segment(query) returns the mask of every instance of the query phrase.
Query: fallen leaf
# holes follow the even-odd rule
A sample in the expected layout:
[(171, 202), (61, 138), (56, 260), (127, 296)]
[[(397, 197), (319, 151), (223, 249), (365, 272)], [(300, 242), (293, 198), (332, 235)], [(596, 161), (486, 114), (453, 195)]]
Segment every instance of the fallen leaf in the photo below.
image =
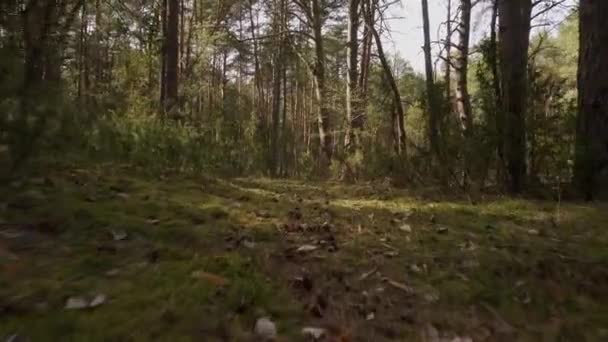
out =
[(366, 279), (377, 272), (378, 271), (378, 267), (374, 267), (373, 269), (368, 272), (367, 272), (363, 274), (359, 277), (359, 281), (362, 281)]
[(400, 230), (404, 232), (411, 233), (412, 231), (412, 229), (410, 225), (408, 224), (404, 224), (400, 226)]
[(97, 294), (89, 304), (90, 309), (91, 308), (94, 308), (104, 304), (106, 302), (107, 298), (105, 294)]
[(30, 340), (28, 338), (18, 334), (12, 334), (6, 338), (5, 342), (26, 342)]
[(126, 200), (130, 198), (130, 195), (126, 193), (122, 192), (118, 192), (120, 193), (116, 193), (116, 197)]
[(111, 277), (119, 275), (121, 271), (119, 270), (121, 269), (110, 269), (112, 270), (108, 270), (105, 274), (107, 276)]
[(277, 331), (276, 324), (267, 317), (262, 317), (257, 320), (255, 326), (254, 331), (255, 335), (263, 341), (274, 341), (277, 336)]
[(245, 239), (247, 240), (242, 241), (242, 244), (245, 248), (250, 249), (254, 249), (256, 247), (256, 243), (253, 241), (249, 240)]
[(444, 234), (448, 232), (448, 228), (444, 226), (439, 226), (438, 228), (437, 226), (436, 232), (440, 234)]
[(413, 288), (403, 283), (393, 280), (389, 278), (384, 278), (385, 283), (386, 282), (393, 287), (403, 291), (410, 295), (414, 294), (415, 292)]
[(423, 297), (428, 303), (434, 303), (438, 301), (439, 299), (439, 295), (436, 293), (429, 292), (424, 294)]
[(68, 298), (65, 305), (65, 309), (70, 310), (75, 310), (84, 309), (88, 307), (89, 306), (89, 302), (83, 297), (71, 297), (69, 298)]
[(418, 265), (414, 264), (410, 266), (410, 268), (413, 273), (421, 273), (422, 271), (422, 270)]
[(192, 277), (195, 278), (205, 281), (215, 286), (222, 287), (228, 285), (229, 283), (228, 279), (224, 278), (224, 277), (203, 271), (195, 271), (192, 273)]
[(314, 327), (306, 327), (301, 330), (302, 335), (306, 337), (311, 338), (315, 341), (316, 341), (320, 340), (325, 337), (326, 333), (326, 330), (322, 328)]
[(121, 230), (111, 230), (111, 234), (114, 240), (117, 241), (121, 241), (127, 239), (128, 235), (125, 231)]
[(296, 252), (304, 253), (313, 251), (318, 249), (319, 248), (318, 246), (310, 245), (302, 245), (296, 249)]

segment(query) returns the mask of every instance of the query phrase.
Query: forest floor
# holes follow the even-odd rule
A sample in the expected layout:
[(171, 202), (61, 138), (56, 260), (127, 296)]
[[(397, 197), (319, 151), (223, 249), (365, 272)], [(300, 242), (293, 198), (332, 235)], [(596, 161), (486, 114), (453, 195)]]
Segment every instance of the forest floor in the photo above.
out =
[(417, 192), (395, 189), (381, 183), (354, 185), (286, 180), (193, 178), (179, 175), (147, 176), (135, 167), (109, 164), (92, 166), (44, 166), (43, 170), (0, 189), (0, 340), (15, 336), (34, 341), (255, 341), (254, 327), (276, 326), (279, 341), (306, 341), (301, 329), (313, 334), (324, 332), (336, 341), (515, 341), (596, 341), (608, 339), (608, 204), (562, 203), (493, 197), (474, 205), (461, 199), (435, 195), (432, 189)]

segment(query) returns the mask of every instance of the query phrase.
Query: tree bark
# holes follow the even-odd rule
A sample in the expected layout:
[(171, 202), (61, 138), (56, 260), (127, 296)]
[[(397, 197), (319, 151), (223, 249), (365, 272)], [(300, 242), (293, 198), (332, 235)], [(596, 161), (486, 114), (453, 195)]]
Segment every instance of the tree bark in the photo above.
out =
[(168, 0), (166, 24), (167, 23), (165, 42), (166, 42), (166, 97), (164, 105), (165, 113), (175, 117), (177, 113), (175, 113), (178, 103), (179, 69), (179, 14), (180, 0)]
[(446, 56), (445, 62), (446, 66), (445, 69), (445, 73), (446, 99), (450, 112), (452, 109), (452, 86), (451, 82), (452, 72), (452, 0), (447, 0), (447, 6), (446, 37), (446, 44), (445, 42)]
[(580, 0), (580, 46), (578, 84), (578, 105), (579, 109), (577, 121), (576, 154), (574, 180), (587, 200), (606, 194), (606, 186), (608, 186), (608, 47), (608, 2), (601, 0)]
[(280, 152), (279, 135), (279, 130), (281, 107), (281, 93), (283, 69), (282, 36), (282, 10), (283, 6), (280, 4), (280, 0), (273, 0), (273, 11), (272, 24), (274, 36), (272, 70), (273, 77), (272, 92), (272, 123), (270, 145), (270, 163), (269, 167), (271, 176), (276, 176), (278, 169)]
[(500, 48), (500, 65), (503, 96), (502, 110), (505, 116), (504, 124), (504, 150), (506, 161), (507, 175), (507, 188), (512, 193), (520, 193), (524, 188), (526, 177), (526, 109), (527, 87), (527, 68), (532, 0), (510, 0), (499, 2), (499, 8), (500, 27), (499, 32)]
[(323, 15), (320, 0), (311, 0), (312, 4), (312, 24), (315, 46), (315, 52), (316, 60), (313, 72), (316, 85), (316, 98), (319, 106), (318, 117), (317, 116), (319, 135), (322, 152), (324, 153), (326, 160), (322, 161), (322, 168), (328, 167), (332, 158), (332, 142), (331, 127), (329, 111), (327, 100), (326, 77), (325, 71), (326, 71), (325, 57), (324, 40), (322, 31), (323, 19)]
[(494, 92), (495, 108), (495, 114), (496, 142), (496, 150), (498, 159), (497, 172), (497, 178), (501, 180), (506, 165), (504, 155), (504, 114), (502, 111), (502, 94), (498, 63), (498, 48), (497, 33), (498, 7), (500, 0), (494, 0), (493, 5), (490, 27), (490, 43), (488, 60), (492, 74), (492, 84)]
[(348, 5), (348, 19), (347, 66), (346, 105), (347, 131), (345, 135), (345, 148), (348, 153), (352, 153), (357, 150), (358, 146), (357, 135), (356, 131), (361, 128), (362, 124), (359, 115), (360, 110), (358, 88), (358, 37), (359, 15), (359, 0), (349, 0)]
[(460, 19), (458, 27), (459, 42), (457, 47), (458, 53), (456, 60), (455, 71), (457, 84), (456, 85), (456, 92), (457, 108), (461, 129), (466, 139), (470, 136), (472, 127), (472, 111), (468, 87), (468, 66), (469, 44), (470, 31), (471, 11), (471, 0), (461, 0), (460, 11)]
[(395, 145), (396, 150), (399, 155), (407, 155), (406, 133), (405, 129), (404, 112), (399, 89), (390, 66), (384, 52), (380, 36), (377, 31), (372, 20), (374, 13), (376, 10), (376, 0), (371, 0), (372, 3), (369, 6), (366, 15), (368, 29), (374, 38), (379, 59), (384, 70), (385, 76), (392, 91), (397, 125), (397, 135)]
[(432, 151), (436, 158), (440, 159), (439, 130), (438, 125), (440, 118), (440, 111), (434, 79), (433, 66), (431, 52), (430, 26), (427, 0), (422, 0), (424, 44), (425, 72), (426, 80), (427, 102), (427, 109), (429, 117), (429, 139)]

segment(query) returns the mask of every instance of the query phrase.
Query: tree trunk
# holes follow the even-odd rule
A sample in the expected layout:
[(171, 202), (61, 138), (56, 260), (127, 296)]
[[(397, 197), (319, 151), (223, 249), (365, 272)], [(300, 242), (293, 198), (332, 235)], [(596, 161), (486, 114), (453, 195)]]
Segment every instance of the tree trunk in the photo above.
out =
[(505, 169), (504, 146), (504, 114), (502, 111), (502, 97), (501, 84), (498, 65), (498, 55), (497, 28), (498, 10), (499, 0), (494, 0), (490, 28), (490, 40), (489, 55), (488, 59), (492, 74), (492, 84), (494, 92), (495, 104), (494, 112), (495, 116), (496, 140), (496, 150), (498, 159), (497, 172), (497, 180), (499, 181), (504, 178), (503, 174)]
[(608, 2), (601, 0), (580, 0), (580, 46), (578, 84), (579, 97), (578, 102), (579, 109), (577, 121), (576, 155), (574, 179), (580, 190), (588, 201), (599, 195), (605, 195), (608, 182), (608, 43)]
[(466, 139), (470, 136), (472, 127), (472, 112), (468, 87), (468, 66), (469, 44), (470, 31), (471, 11), (471, 0), (461, 0), (460, 15), (460, 19), (458, 27), (459, 40), (458, 47), (458, 54), (456, 60), (455, 71), (457, 84), (456, 85), (456, 92), (457, 108), (461, 129)]
[[(344, 143), (345, 147), (345, 151), (347, 155), (352, 155), (356, 154), (360, 146), (360, 131), (363, 127), (361, 102), (361, 98), (359, 90), (358, 67), (358, 54), (359, 50), (358, 39), (360, 0), (349, 0), (348, 5), (348, 23), (347, 62), (346, 104), (346, 114), (347, 124)], [(353, 180), (357, 178), (357, 172), (353, 165), (347, 165), (350, 161), (346, 158), (342, 176), (346, 180)]]
[(439, 103), (435, 87), (433, 67), (431, 52), (430, 26), (427, 0), (422, 0), (424, 44), (425, 71), (426, 79), (427, 103), (427, 109), (429, 117), (429, 139), (432, 151), (437, 159), (441, 159), (440, 155), (439, 132), (438, 125), (440, 118), (440, 112)]
[(525, 185), (526, 173), (526, 117), (527, 79), (527, 68), (532, 0), (511, 0), (499, 2), (499, 8), (500, 28), (499, 32), (500, 48), (500, 65), (503, 96), (502, 110), (505, 116), (504, 124), (504, 150), (508, 177), (507, 182), (507, 188), (512, 193), (520, 193)]
[(315, 95), (319, 108), (317, 119), (321, 148), (326, 160), (322, 160), (321, 167), (325, 168), (329, 166), (332, 158), (332, 140), (329, 110), (327, 100), (326, 78), (325, 71), (326, 70), (325, 57), (324, 40), (322, 31), (323, 19), (323, 15), (320, 0), (311, 0), (312, 4), (312, 24), (315, 46), (315, 52), (316, 60), (313, 72), (316, 85), (316, 91)]
[(446, 37), (446, 41), (445, 45), (446, 53), (445, 65), (446, 63), (445, 71), (445, 75), (446, 97), (446, 101), (448, 104), (448, 108), (452, 111), (452, 86), (451, 82), (452, 70), (452, 10), (452, 0), (447, 0), (447, 6)]
[(160, 96), (160, 105), (161, 109), (160, 112), (164, 114), (164, 112), (167, 106), (167, 61), (168, 63), (167, 53), (168, 49), (167, 44), (167, 22), (168, 4), (168, 0), (162, 0), (162, 4), (160, 14), (161, 31), (162, 35), (161, 55)]
[(174, 117), (178, 116), (176, 112), (178, 103), (179, 67), (179, 6), (180, 0), (168, 0), (167, 15), (167, 26), (165, 39), (166, 43), (166, 91), (165, 112)]
[(347, 65), (346, 102), (347, 131), (345, 135), (345, 148), (348, 153), (352, 153), (357, 149), (358, 143), (356, 138), (357, 134), (355, 131), (361, 127), (359, 115), (358, 80), (358, 37), (359, 15), (359, 0), (349, 0), (348, 7), (348, 26)]
[(397, 153), (401, 155), (407, 155), (406, 133), (405, 128), (403, 105), (402, 104), (400, 92), (392, 71), (384, 52), (381, 39), (374, 25), (372, 19), (376, 10), (376, 5), (375, 0), (371, 0), (372, 3), (368, 7), (366, 15), (368, 29), (371, 33), (376, 43), (377, 52), (387, 80), (392, 91), (397, 124), (397, 135), (395, 145)]
[(272, 24), (275, 40), (273, 46), (272, 77), (273, 77), (272, 90), (272, 124), (270, 140), (270, 161), (269, 165), (270, 175), (274, 177), (277, 175), (280, 151), (279, 136), (279, 130), (281, 106), (281, 94), (283, 61), (282, 48), (282, 24), (281, 13), (282, 7), (279, 3), (279, 0), (274, 0), (273, 5), (273, 11)]

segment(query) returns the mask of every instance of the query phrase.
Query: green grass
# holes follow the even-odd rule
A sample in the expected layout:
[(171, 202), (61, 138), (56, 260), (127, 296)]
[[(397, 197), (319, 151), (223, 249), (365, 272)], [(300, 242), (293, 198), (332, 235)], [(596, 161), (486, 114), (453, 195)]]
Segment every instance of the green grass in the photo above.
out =
[[(21, 239), (0, 234), (0, 338), (17, 333), (32, 340), (91, 341), (192, 341), (243, 341), (250, 338), (256, 318), (269, 315), (277, 324), (283, 341), (298, 340), (302, 326), (337, 324), (361, 340), (411, 340), (420, 337), (425, 326), (432, 323), (443, 335), (492, 340), (602, 340), (608, 338), (608, 226), (608, 207), (604, 204), (562, 203), (558, 210), (556, 203), (504, 198), (487, 198), (477, 206), (463, 200), (394, 189), (378, 184), (347, 186), (341, 184), (262, 179), (234, 179), (193, 178), (180, 175), (151, 176), (131, 166), (108, 164), (83, 166), (49, 165), (0, 189), (0, 231), (25, 231)], [(91, 296), (103, 292), (109, 300), (98, 308), (82, 310), (64, 310), (65, 301), (71, 296)], [(290, 224), (304, 223), (310, 228), (327, 222), (332, 225), (331, 232), (315, 229), (290, 231)], [(227, 286), (191, 276), (196, 272), (207, 272), (227, 280)], [(293, 278), (305, 275), (315, 284), (310, 292), (293, 285)], [(320, 249), (308, 254), (293, 253), (294, 249), (304, 244), (320, 245)], [(328, 302), (320, 317), (311, 308), (320, 296)], [(390, 284), (390, 280), (407, 285), (415, 291), (408, 294)], [(338, 251), (329, 251), (320, 241), (335, 239)], [(127, 232), (125, 241), (113, 241), (111, 231)], [(287, 216), (297, 207), (303, 217), (296, 222)], [(377, 268), (377, 272), (361, 280), (361, 275)], [(398, 228), (407, 223), (413, 231), (405, 232)], [(253, 248), (242, 245), (244, 240), (254, 242)], [(375, 319), (366, 320), (372, 311)]]

